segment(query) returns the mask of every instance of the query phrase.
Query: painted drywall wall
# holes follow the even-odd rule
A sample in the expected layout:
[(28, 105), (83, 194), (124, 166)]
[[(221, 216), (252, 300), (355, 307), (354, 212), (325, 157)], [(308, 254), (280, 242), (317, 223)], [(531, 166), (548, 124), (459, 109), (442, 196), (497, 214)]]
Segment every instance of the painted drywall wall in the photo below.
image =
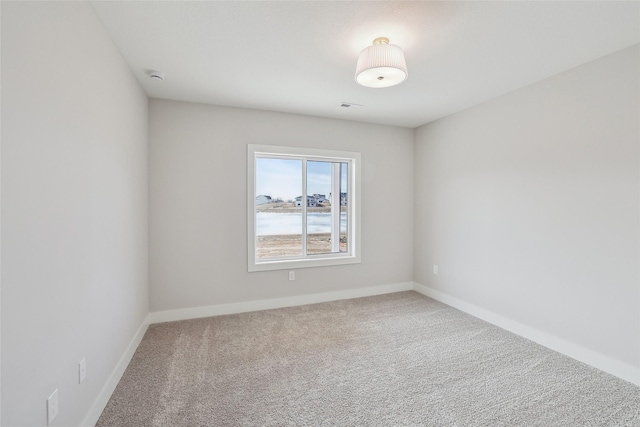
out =
[[(156, 311), (302, 295), (412, 281), (413, 167), (413, 130), (408, 129), (294, 115), (152, 99), (150, 103), (149, 153), (150, 185), (150, 309)], [(247, 197), (247, 144), (293, 146), (361, 152), (362, 158), (362, 263), (352, 265), (298, 269), (295, 281), (289, 281), (287, 271), (247, 272)]]
[[(59, 414), (52, 425), (71, 426), (80, 424), (148, 312), (147, 255), (147, 144), (148, 100), (87, 2), (2, 2), (2, 373), (2, 426), (46, 426), (45, 399), (57, 388), (59, 395)], [(87, 379), (78, 385), (78, 362), (84, 357), (87, 362)]]
[[(638, 44), (465, 111), (416, 129), (415, 181), (415, 281), (443, 293), (599, 353), (637, 369), (640, 365), (640, 124), (639, 48)], [(433, 265), (439, 265), (439, 275), (433, 275)]]
[[(2, 380), (1, 371), (2, 361), (2, 348), (1, 344), (2, 340), (1, 338), (2, 324), (1, 320), (2, 318), (2, 280), (1, 267), (2, 263), (1, 248), (1, 243), (0, 246), (0, 425), (2, 418), (2, 413), (1, 409), (2, 405), (2, 386), (1, 388)], [(2, 209), (1, 204), (2, 198), (1, 194), (2, 184), (2, 167), (1, 154), (2, 148), (1, 139), (2, 131), (1, 125), (2, 121), (1, 117), (1, 106), (2, 104), (0, 100), (0, 224), (2, 224)], [(0, 51), (0, 88), (1, 86), (2, 79), (1, 54), (1, 49)], [(2, 21), (2, 9), (0, 6), (0, 33), (1, 35)], [(2, 240), (2, 228), (0, 225), (0, 243)]]

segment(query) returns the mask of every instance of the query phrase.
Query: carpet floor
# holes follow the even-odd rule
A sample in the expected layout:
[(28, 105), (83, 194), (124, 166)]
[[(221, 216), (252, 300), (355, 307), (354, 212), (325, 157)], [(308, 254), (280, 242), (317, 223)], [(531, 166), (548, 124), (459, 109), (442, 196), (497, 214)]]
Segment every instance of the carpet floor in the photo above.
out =
[(178, 427), (217, 426), (631, 426), (640, 426), (640, 388), (414, 292), (399, 293), (303, 306), (151, 325), (96, 426), (157, 426)]

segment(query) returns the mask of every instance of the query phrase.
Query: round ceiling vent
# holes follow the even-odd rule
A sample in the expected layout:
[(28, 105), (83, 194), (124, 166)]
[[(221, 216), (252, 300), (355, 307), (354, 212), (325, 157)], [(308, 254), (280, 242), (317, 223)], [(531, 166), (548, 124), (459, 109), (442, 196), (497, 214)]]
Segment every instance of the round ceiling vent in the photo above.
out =
[(164, 79), (164, 73), (163, 73), (159, 71), (151, 70), (147, 72), (149, 76), (152, 80), (163, 81)]

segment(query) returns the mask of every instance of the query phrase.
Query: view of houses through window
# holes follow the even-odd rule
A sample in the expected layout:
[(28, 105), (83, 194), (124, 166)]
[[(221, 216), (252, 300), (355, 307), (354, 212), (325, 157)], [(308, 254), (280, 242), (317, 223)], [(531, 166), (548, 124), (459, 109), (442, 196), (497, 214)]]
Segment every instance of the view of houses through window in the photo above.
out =
[(349, 162), (315, 159), (304, 157), (257, 156), (255, 160), (255, 259), (276, 259), (297, 258), (323, 254), (345, 253), (349, 251), (348, 224), (348, 190)]

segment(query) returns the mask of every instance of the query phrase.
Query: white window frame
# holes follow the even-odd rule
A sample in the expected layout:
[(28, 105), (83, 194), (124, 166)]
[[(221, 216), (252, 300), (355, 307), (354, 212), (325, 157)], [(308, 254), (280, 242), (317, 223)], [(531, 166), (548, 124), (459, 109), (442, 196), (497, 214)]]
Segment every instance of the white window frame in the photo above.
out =
[[(248, 144), (247, 181), (247, 219), (248, 241), (248, 272), (342, 265), (361, 262), (360, 248), (361, 222), (361, 153), (331, 150), (312, 149), (297, 147), (262, 145)], [(255, 163), (256, 157), (269, 157), (297, 159), (302, 157), (311, 160), (333, 162), (349, 162), (347, 189), (347, 227), (348, 239), (347, 252), (341, 253), (318, 254), (278, 259), (256, 260), (256, 222)], [(302, 194), (303, 200), (306, 195), (306, 172), (303, 171), (303, 190)], [(307, 222), (305, 216), (307, 203), (302, 203), (303, 209), (303, 228)], [(305, 238), (302, 243), (306, 247)], [(338, 213), (340, 205), (338, 201)]]

